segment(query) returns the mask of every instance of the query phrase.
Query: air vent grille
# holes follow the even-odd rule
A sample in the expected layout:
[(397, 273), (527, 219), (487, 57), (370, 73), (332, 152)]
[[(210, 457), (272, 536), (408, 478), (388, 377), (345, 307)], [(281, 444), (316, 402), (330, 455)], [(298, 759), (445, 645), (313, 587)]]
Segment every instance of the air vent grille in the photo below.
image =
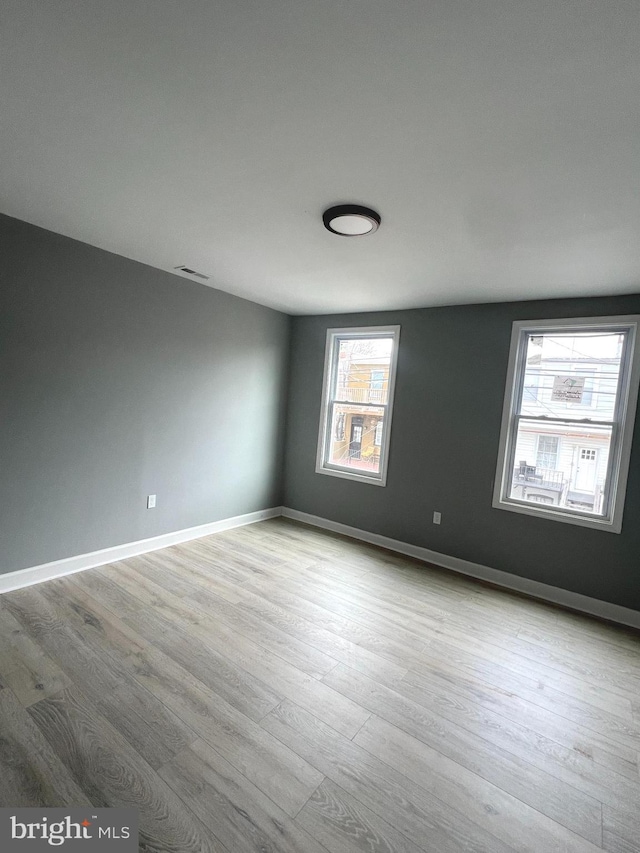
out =
[(191, 275), (203, 280), (209, 280), (209, 276), (206, 275), (183, 265), (180, 265), (173, 268), (186, 274)]

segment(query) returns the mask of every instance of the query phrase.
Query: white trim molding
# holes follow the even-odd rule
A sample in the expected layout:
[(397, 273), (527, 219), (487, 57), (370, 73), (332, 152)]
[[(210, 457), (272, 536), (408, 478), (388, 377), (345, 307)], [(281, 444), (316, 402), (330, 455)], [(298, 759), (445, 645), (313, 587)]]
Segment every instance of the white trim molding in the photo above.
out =
[(640, 612), (468, 561), (296, 510), (285, 507), (271, 508), (104, 549), (0, 575), (0, 594), (13, 591), (43, 582), (175, 545), (234, 528), (281, 516), (387, 549), (471, 577), (548, 602), (636, 629), (640, 629)]
[[(369, 326), (327, 329), (326, 339), (322, 397), (316, 459), (316, 473), (384, 487), (386, 483), (398, 357), (398, 350), (401, 326), (396, 324), (387, 326)], [(380, 448), (381, 469), (377, 474), (361, 469), (351, 469), (328, 462), (331, 439), (330, 435), (333, 406), (348, 402), (335, 400), (334, 395), (338, 375), (339, 345), (341, 340), (386, 338), (391, 339), (393, 343), (389, 368), (387, 402), (378, 404), (384, 411), (382, 441)], [(362, 403), (356, 405), (369, 406), (374, 404)]]
[(614, 604), (503, 571), (373, 533), (283, 506), (282, 513), (284, 517), (360, 540), (471, 577), (554, 604), (636, 629), (640, 629), (640, 611)]
[(22, 569), (0, 575), (0, 594), (16, 590), (50, 580), (154, 551), (237, 527), (251, 524), (282, 515), (282, 507), (271, 508), (225, 519), (149, 538), (63, 559), (32, 567)]
[[(513, 322), (492, 507), (618, 534), (622, 531), (624, 504), (640, 379), (640, 344), (637, 340), (640, 323), (640, 315), (577, 318), (550, 320), (523, 320)], [(616, 387), (616, 397), (611, 418), (579, 418), (553, 411), (540, 414), (524, 413), (522, 404), (529, 340), (548, 334), (576, 335), (589, 332), (596, 333), (620, 334), (624, 338)], [(528, 501), (511, 495), (517, 441), (521, 422), (538, 423), (543, 430), (555, 424), (561, 435), (562, 430), (591, 427), (595, 431), (608, 429), (611, 434), (607, 474), (604, 480), (604, 499), (601, 513)]]

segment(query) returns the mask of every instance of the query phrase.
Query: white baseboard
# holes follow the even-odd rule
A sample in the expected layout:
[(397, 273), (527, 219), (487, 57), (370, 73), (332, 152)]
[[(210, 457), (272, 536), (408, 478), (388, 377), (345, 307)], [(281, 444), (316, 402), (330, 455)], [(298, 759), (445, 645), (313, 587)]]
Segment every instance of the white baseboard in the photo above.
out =
[(286, 507), (271, 508), (104, 549), (0, 575), (0, 594), (37, 584), (49, 580), (175, 545), (236, 527), (247, 525), (271, 518), (282, 516), (337, 533), (430, 563), (478, 579), (490, 582), (498, 586), (640, 630), (640, 612), (462, 559), (444, 554)]
[(282, 515), (282, 507), (274, 507), (189, 528), (68, 558), (3, 574), (0, 574), (0, 594), (12, 591), (53, 579), (157, 550), (233, 528), (250, 524)]
[(351, 537), (399, 553), (478, 579), (490, 582), (496, 585), (597, 617), (631, 627), (640, 629), (640, 611), (630, 609), (499, 570), (417, 546), (303, 512), (283, 507), (282, 516)]

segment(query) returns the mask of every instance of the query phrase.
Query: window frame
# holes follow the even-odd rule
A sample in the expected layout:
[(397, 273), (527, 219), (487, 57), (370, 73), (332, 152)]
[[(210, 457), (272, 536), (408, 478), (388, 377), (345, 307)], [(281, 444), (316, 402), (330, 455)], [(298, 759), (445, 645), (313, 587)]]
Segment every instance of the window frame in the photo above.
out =
[[(536, 467), (552, 470), (557, 470), (558, 461), (560, 457), (561, 443), (561, 436), (549, 433), (551, 434), (545, 435), (539, 434), (536, 443)], [(550, 438), (554, 438), (556, 443), (555, 456), (555, 463), (553, 467), (546, 465), (538, 465), (538, 458), (542, 455), (549, 455), (549, 451), (541, 450), (540, 447), (540, 440), (545, 439), (546, 440)]]
[[(620, 315), (620, 316), (554, 319), (550, 320), (522, 320), (513, 322), (502, 417), (496, 473), (494, 482), (492, 507), (615, 533), (621, 532), (638, 397), (638, 388), (640, 377), (640, 343), (638, 339), (639, 315)], [(554, 332), (614, 332), (618, 330), (627, 334), (620, 370), (617, 396), (612, 419), (612, 430), (603, 507), (605, 511), (601, 517), (565, 507), (552, 507), (541, 504), (533, 506), (521, 500), (509, 497), (517, 436), (517, 431), (526, 365), (526, 343), (530, 335)], [(568, 418), (578, 424), (597, 420)]]
[[(400, 325), (389, 325), (385, 326), (365, 326), (327, 329), (324, 362), (323, 387), (321, 401), (319, 429), (315, 471), (318, 473), (379, 486), (386, 486), (388, 468), (391, 427), (394, 402), (400, 332)], [(330, 421), (331, 407), (337, 400), (330, 399), (337, 380), (338, 360), (337, 355), (340, 340), (359, 338), (374, 338), (390, 337), (393, 341), (392, 353), (389, 368), (387, 403), (368, 404), (375, 408), (384, 408), (382, 438), (380, 449), (380, 469), (378, 473), (361, 470), (357, 472), (328, 463), (328, 445), (331, 428)]]

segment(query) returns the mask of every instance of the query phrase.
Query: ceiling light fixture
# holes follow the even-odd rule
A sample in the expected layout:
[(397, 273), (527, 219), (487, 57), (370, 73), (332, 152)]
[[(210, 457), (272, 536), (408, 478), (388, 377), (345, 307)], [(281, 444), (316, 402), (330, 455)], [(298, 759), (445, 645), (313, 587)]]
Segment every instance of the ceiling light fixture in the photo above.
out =
[(323, 212), (323, 222), (328, 231), (338, 235), (350, 237), (361, 236), (373, 233), (378, 229), (381, 221), (380, 215), (373, 210), (359, 205), (347, 204), (332, 207)]

